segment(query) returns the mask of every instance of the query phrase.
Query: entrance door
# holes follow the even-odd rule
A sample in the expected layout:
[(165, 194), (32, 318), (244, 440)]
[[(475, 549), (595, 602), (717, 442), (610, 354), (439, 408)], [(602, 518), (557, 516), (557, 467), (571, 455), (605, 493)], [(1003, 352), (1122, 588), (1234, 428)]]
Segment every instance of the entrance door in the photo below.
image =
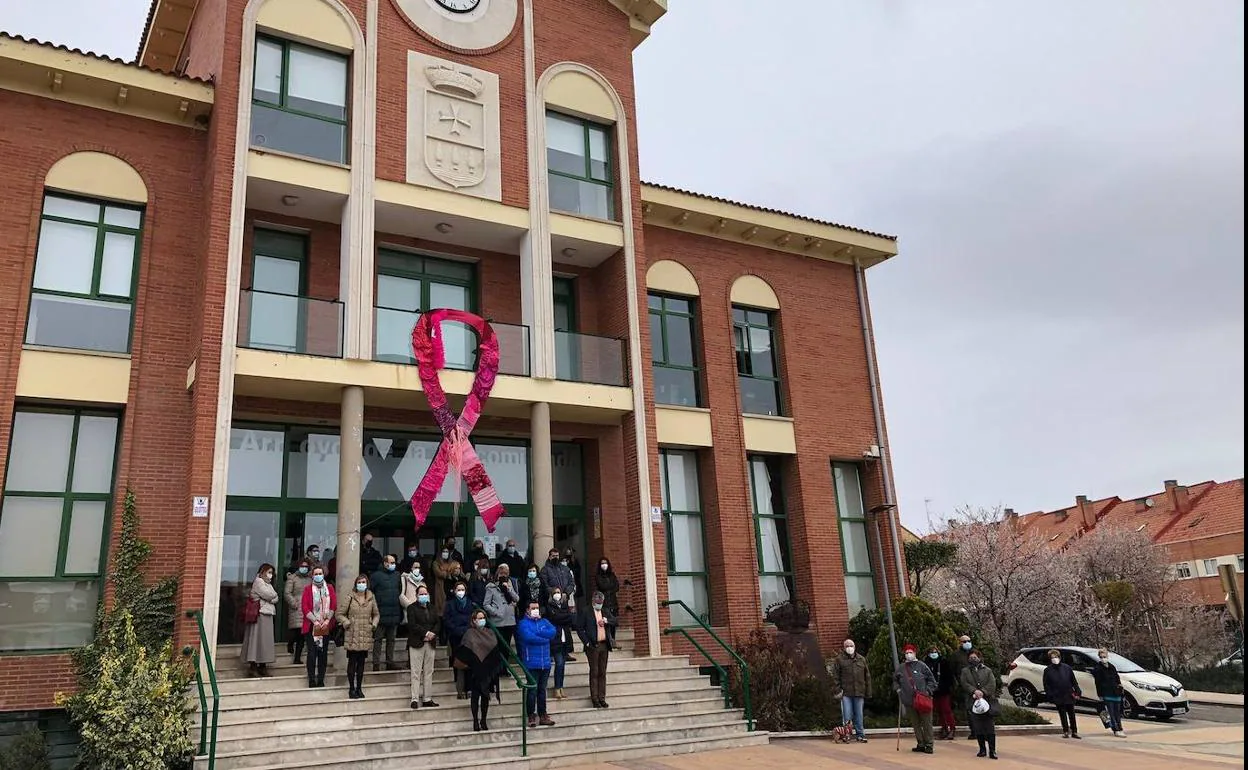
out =
[(218, 623), (218, 644), (238, 644), (242, 642), (244, 626), (243, 613), (253, 580), (263, 563), (278, 565), (281, 550), (280, 527), (281, 513), (274, 511), (245, 511), (227, 510), (222, 547), (222, 561)]

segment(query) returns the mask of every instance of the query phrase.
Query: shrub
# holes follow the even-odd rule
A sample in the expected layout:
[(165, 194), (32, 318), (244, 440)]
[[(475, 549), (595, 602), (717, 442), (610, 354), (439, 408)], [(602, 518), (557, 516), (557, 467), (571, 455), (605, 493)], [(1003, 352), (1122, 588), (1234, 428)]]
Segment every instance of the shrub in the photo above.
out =
[(885, 613), (879, 609), (872, 610), (863, 608), (850, 619), (847, 636), (855, 641), (858, 649), (862, 654), (866, 654), (871, 648), (878, 635), (882, 632), (887, 633), (886, 618)]
[(1188, 691), (1244, 694), (1244, 676), (1241, 668), (1229, 666), (1212, 666), (1185, 672), (1163, 672), (1181, 682)]
[[(894, 605), (893, 616), (898, 652), (907, 644), (912, 644), (922, 652), (934, 645), (946, 656), (952, 655), (957, 643), (956, 637), (939, 610), (933, 605), (918, 597), (910, 596), (898, 600)], [(893, 676), (895, 669), (887, 630), (880, 630), (868, 654), (868, 663), (872, 676), (872, 694), (871, 705), (875, 711), (888, 712), (896, 708), (897, 699), (893, 689)]]
[[(785, 731), (791, 729), (793, 717), (792, 697), (797, 678), (795, 665), (780, 649), (772, 637), (762, 627), (754, 630), (744, 642), (737, 642), (736, 649), (749, 667), (751, 678), (751, 703), (753, 715), (760, 728), (769, 731)], [(734, 706), (744, 708), (744, 692), (739, 672), (734, 667), (729, 670), (729, 687)]]
[(0, 751), (0, 770), (51, 770), (50, 752), (43, 733), (38, 728), (29, 728), (12, 741)]
[(791, 719), (789, 729), (803, 731), (827, 731), (841, 723), (840, 699), (835, 698), (827, 685), (814, 677), (807, 677), (794, 683), (790, 699)]
[(58, 697), (58, 704), (66, 707), (80, 732), (79, 767), (94, 770), (164, 770), (191, 753), (192, 747), (187, 718), (189, 706), (184, 694), (190, 682), (189, 668), (173, 661), (170, 642), (155, 657), (139, 642), (129, 613), (123, 609), (105, 630), (104, 640), (97, 640), (97, 671), (90, 686), (69, 697)]

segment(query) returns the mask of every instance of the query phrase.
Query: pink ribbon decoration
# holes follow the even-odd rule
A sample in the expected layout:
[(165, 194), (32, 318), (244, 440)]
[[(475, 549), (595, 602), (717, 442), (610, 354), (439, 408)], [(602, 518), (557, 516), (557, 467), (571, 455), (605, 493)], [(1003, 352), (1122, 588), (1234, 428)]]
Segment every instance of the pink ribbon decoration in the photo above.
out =
[[(474, 314), (455, 309), (435, 309), (422, 314), (412, 330), (412, 345), (422, 386), (435, 420), (443, 435), (437, 452), (410, 501), (418, 529), (422, 525), (449, 472), (454, 482), (456, 498), (455, 509), (458, 514), (459, 478), (464, 479), (489, 533), (494, 533), (497, 521), (506, 513), (494, 486), (469, 439), (496, 380), (499, 367), (499, 344), (494, 331), (486, 320)], [(478, 363), (473, 383), (462, 412), (457, 418), (452, 411), (439, 381), (438, 372), (445, 368), (445, 353), (441, 327), (443, 321), (461, 322), (476, 331), (479, 339)]]

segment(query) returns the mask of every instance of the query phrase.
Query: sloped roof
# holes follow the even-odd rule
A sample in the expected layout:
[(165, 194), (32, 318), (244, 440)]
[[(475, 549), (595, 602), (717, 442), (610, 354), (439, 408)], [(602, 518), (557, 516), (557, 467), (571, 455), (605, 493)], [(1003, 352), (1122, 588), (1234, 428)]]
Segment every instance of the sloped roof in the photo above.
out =
[[(1036, 512), (1019, 516), (1018, 525), (1024, 532), (1041, 535), (1056, 547), (1060, 549), (1079, 537), (1087, 528), (1078, 504), (1048, 512)], [(1120, 497), (1116, 496), (1090, 502), (1097, 522), (1116, 511), (1121, 502)]]
[(1157, 542), (1166, 544), (1244, 532), (1244, 479), (1239, 479), (1220, 483), (1206, 482), (1198, 492), (1194, 489), (1188, 489), (1192, 499), (1192, 504), (1188, 512), (1176, 518), (1157, 538)]
[(181, 80), (212, 85), (210, 81), (196, 78), (146, 66), (136, 62), (129, 62), (116, 57), (112, 57), (60, 44), (53, 43), (0, 30), (0, 40), (9, 40), (20, 43), (42, 47), (87, 58), (142, 70)]

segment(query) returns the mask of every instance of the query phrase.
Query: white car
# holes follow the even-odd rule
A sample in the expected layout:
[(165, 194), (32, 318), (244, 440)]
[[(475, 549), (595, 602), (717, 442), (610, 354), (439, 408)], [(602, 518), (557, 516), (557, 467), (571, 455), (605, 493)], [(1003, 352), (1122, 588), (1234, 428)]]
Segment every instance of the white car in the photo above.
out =
[[(1044, 668), (1048, 663), (1048, 651), (1055, 648), (1061, 653), (1063, 661), (1072, 667), (1082, 695), (1077, 705), (1097, 708), (1100, 704), (1092, 674), (1093, 667), (1099, 664), (1097, 649), (1082, 647), (1035, 647), (1023, 649), (1009, 666), (1005, 681), (1006, 688), (1018, 706), (1033, 707), (1045, 701), (1043, 683)], [(1128, 717), (1154, 716), (1163, 720), (1189, 713), (1188, 696), (1181, 683), (1163, 674), (1148, 671), (1125, 657), (1110, 652), (1110, 662), (1118, 670), (1124, 691), (1123, 714)]]

